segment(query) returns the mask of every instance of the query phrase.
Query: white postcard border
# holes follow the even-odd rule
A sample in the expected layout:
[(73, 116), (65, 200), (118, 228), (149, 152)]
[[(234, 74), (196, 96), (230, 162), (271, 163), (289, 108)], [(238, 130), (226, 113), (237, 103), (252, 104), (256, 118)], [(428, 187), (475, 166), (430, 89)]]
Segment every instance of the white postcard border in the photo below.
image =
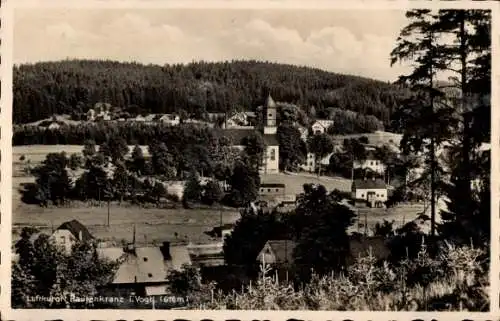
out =
[[(97, 319), (104, 320), (118, 319), (127, 320), (137, 319), (144, 320), (172, 320), (176, 319), (193, 320), (209, 319), (214, 320), (314, 320), (393, 320), (426, 319), (451, 320), (461, 319), (478, 320), (497, 320), (500, 316), (500, 194), (500, 98), (499, 92), (500, 86), (500, 31), (500, 2), (492, 1), (354, 1), (337, 1), (311, 0), (307, 1), (287, 0), (273, 1), (259, 0), (255, 1), (241, 0), (234, 1), (214, 0), (136, 0), (91, 0), (87, 1), (59, 0), (4, 0), (1, 9), (1, 27), (0, 31), (1, 43), (1, 95), (0, 99), (1, 113), (1, 178), (0, 183), (2, 194), (0, 205), (0, 250), (1, 255), (0, 274), (0, 318), (7, 320), (38, 320), (42, 319), (85, 320)], [(490, 313), (450, 312), (345, 312), (289, 311), (249, 311), (237, 310), (233, 311), (189, 310), (57, 310), (20, 309), (14, 310), (10, 308), (10, 282), (11, 257), (12, 165), (12, 82), (13, 8), (30, 7), (114, 8), (230, 8), (235, 9), (254, 8), (274, 10), (283, 8), (320, 10), (325, 9), (368, 9), (373, 10), (423, 8), (462, 8), (491, 9), (493, 14), (492, 37), (492, 135), (492, 161), (491, 186), (492, 190), (491, 217), (492, 237), (491, 250), (490, 297)]]

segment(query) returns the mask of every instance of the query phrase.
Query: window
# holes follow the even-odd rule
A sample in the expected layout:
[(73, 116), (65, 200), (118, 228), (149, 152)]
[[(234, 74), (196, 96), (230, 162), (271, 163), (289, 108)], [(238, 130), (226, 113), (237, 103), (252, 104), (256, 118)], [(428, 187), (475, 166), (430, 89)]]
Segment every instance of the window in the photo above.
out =
[(264, 189), (262, 188), (259, 190), (262, 192), (264, 192)]
[(311, 160), (309, 163), (309, 166), (313, 166), (313, 162)]
[(149, 258), (145, 257), (143, 258), (144, 262), (147, 262), (149, 260), (147, 259)]
[(269, 192), (271, 192), (271, 189), (266, 190)]
[(277, 188), (276, 191), (277, 192), (280, 190)]
[(268, 117), (269, 116), (271, 118), (273, 116), (272, 113), (269, 113)]
[(151, 277), (153, 276), (152, 273), (148, 273), (148, 277), (152, 278)]
[(364, 194), (362, 192), (361, 197), (364, 197)]
[(374, 164), (373, 160), (372, 162), (371, 160), (370, 165), (373, 166)]
[(271, 148), (271, 156), (270, 154), (271, 161), (274, 161), (276, 156), (275, 154), (276, 154), (274, 147), (272, 150)]

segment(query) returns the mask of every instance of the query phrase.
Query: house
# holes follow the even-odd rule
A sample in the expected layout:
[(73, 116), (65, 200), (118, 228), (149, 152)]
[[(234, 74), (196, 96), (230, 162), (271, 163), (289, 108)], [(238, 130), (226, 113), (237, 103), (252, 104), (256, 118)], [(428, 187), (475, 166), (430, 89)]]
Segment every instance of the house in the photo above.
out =
[(296, 245), (294, 241), (288, 240), (268, 240), (262, 249), (259, 253), (256, 260), (262, 264), (268, 264), (272, 265), (277, 264), (282, 264), (293, 263), (293, 252)]
[(368, 169), (372, 171), (377, 173), (382, 174), (385, 172), (385, 164), (375, 156), (373, 152), (369, 151), (367, 157), (363, 160), (354, 160), (353, 163), (353, 168), (356, 169)]
[(100, 258), (119, 262), (119, 266), (111, 282), (107, 287), (138, 295), (147, 296), (167, 294), (167, 276), (169, 272), (175, 270), (179, 271), (183, 269), (183, 266), (192, 264), (186, 245), (171, 246), (169, 242), (165, 242), (160, 246), (137, 247), (134, 242), (123, 248), (119, 247), (99, 248), (96, 249), (97, 253)]
[(62, 126), (57, 122), (52, 122), (48, 127), (49, 130), (56, 130), (60, 128)]
[(159, 121), (166, 125), (171, 126), (176, 126), (180, 124), (180, 118), (178, 115), (172, 114), (163, 114), (159, 119)]
[(133, 117), (133, 121), (140, 122), (144, 122), (146, 121), (145, 117), (141, 115), (137, 115), (134, 119)]
[(253, 121), (255, 120), (256, 116), (255, 112), (247, 111), (243, 111), (245, 112), (239, 112), (235, 114), (230, 117), (225, 121), (224, 126), (226, 128), (230, 128), (242, 126), (252, 126)]
[(154, 121), (156, 119), (157, 115), (155, 114), (149, 114), (144, 117), (144, 121), (150, 123)]
[(285, 184), (279, 183), (262, 183), (259, 188), (259, 196), (266, 198), (267, 197), (272, 197), (281, 196), (285, 195)]
[(300, 168), (305, 171), (310, 172), (316, 172), (317, 167), (319, 164), (324, 168), (330, 164), (330, 159), (334, 152), (330, 153), (324, 157), (318, 162), (316, 160), (316, 156), (314, 153), (308, 152), (306, 158), (305, 163), (301, 164)]
[(365, 179), (357, 179), (353, 181), (352, 188), (352, 197), (357, 203), (364, 204), (368, 204), (372, 207), (382, 207), (388, 198), (388, 190), (387, 186), (384, 181), (385, 180), (375, 178), (371, 179)]
[(64, 223), (59, 226), (53, 233), (50, 238), (57, 246), (61, 246), (68, 254), (71, 253), (72, 247), (77, 242), (88, 242), (93, 240), (94, 238), (90, 233), (86, 227), (77, 220), (72, 220)]
[(311, 127), (312, 129), (312, 133), (317, 134), (321, 134), (325, 133), (328, 129), (329, 127), (333, 126), (334, 122), (333, 120), (316, 120)]
[(225, 264), (223, 247), (225, 242), (213, 242), (215, 243), (201, 244), (197, 244), (189, 243), (187, 247), (193, 265), (200, 266), (219, 266)]
[(96, 116), (96, 113), (94, 109), (89, 109), (86, 114), (86, 117), (88, 121), (94, 121)]

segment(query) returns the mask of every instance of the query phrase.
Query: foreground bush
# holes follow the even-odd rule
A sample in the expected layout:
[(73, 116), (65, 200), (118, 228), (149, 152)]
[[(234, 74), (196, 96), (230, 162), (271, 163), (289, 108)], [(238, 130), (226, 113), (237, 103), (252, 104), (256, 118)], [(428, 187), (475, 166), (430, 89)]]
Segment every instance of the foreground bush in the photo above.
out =
[(488, 271), (484, 270), (480, 261), (484, 251), (468, 247), (457, 247), (446, 244), (436, 258), (431, 258), (423, 245), (416, 260), (404, 260), (397, 266), (392, 266), (387, 263), (377, 266), (372, 255), (358, 258), (357, 262), (343, 275), (314, 276), (310, 282), (299, 290), (294, 289), (292, 284), (280, 282), (277, 278), (269, 276), (271, 268), (262, 266), (261, 275), (255, 285), (249, 286), (241, 292), (234, 292), (227, 295), (220, 293), (213, 295), (208, 299), (196, 301), (190, 308), (263, 310), (343, 310), (434, 311), (485, 311), (489, 310), (488, 287)]

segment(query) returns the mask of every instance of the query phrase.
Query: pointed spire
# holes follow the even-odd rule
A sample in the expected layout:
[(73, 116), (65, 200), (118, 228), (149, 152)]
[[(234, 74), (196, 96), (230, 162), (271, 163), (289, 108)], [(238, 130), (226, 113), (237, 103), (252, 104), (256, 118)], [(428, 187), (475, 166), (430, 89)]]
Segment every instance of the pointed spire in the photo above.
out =
[(271, 98), (271, 94), (269, 93), (265, 103), (265, 108), (276, 108), (276, 104), (272, 97)]

